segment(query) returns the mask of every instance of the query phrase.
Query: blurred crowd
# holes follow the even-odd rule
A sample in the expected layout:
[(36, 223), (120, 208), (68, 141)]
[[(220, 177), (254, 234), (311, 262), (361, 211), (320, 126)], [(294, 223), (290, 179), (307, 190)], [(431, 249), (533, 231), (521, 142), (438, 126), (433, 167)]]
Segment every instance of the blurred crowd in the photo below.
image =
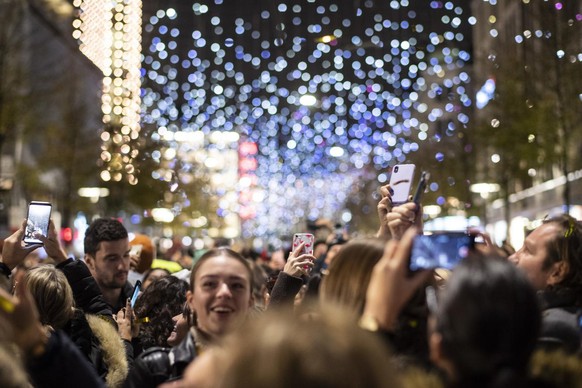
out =
[[(0, 387), (426, 387), (582, 387), (582, 223), (566, 214), (548, 218), (526, 237), (523, 247), (497, 246), (480, 230), (463, 231), (471, 240), (466, 257), (451, 266), (437, 266), (411, 270), (410, 253), (423, 232), (423, 208), (418, 202), (393, 203), (390, 185), (379, 187), (378, 232), (373, 236), (351, 236), (339, 226), (323, 219), (310, 226), (314, 240), (261, 255), (228, 240), (217, 240), (203, 252), (172, 251), (158, 257), (155, 236), (131, 235), (117, 218), (93, 219), (84, 236), (84, 257), (69, 256), (59, 240), (55, 226), (51, 220), (47, 235), (35, 234), (41, 244), (24, 244), (26, 219), (18, 230), (3, 240), (0, 264)], [(439, 251), (428, 249), (426, 261), (441, 259)], [(46, 259), (36, 254), (42, 246)]]

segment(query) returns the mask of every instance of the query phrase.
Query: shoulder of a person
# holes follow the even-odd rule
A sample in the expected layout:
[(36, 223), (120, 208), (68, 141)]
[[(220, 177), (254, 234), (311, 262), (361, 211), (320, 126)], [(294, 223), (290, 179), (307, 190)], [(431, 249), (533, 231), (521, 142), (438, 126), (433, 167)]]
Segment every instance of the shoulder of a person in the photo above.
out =
[(96, 315), (86, 314), (87, 321), (93, 333), (99, 342), (99, 346), (103, 360), (107, 366), (108, 370), (106, 380), (108, 386), (118, 386), (124, 381), (127, 376), (129, 368), (123, 341), (114, 326), (104, 319)]
[(152, 374), (169, 374), (171, 364), (169, 355), (171, 348), (167, 347), (150, 347), (142, 352), (135, 361), (136, 366), (141, 366), (147, 370)]

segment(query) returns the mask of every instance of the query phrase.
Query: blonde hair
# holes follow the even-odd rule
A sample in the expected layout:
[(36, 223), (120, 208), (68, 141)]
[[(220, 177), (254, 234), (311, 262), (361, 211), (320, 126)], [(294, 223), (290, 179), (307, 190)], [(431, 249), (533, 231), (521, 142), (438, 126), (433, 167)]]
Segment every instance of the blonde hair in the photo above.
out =
[(37, 306), (42, 324), (52, 326), (55, 330), (63, 328), (69, 320), (73, 317), (74, 309), (74, 301), (73, 292), (64, 274), (52, 265), (42, 265), (28, 271), (25, 275), (26, 284), (32, 295)]
[(323, 278), (320, 293), (320, 301), (322, 305), (335, 304), (345, 308), (352, 312), (358, 317), (363, 311), (367, 289), (374, 266), (381, 258), (384, 250), (385, 242), (379, 239), (362, 239), (352, 241), (343, 246), (330, 265), (328, 274)]
[(248, 325), (232, 335), (223, 346), (228, 352), (219, 352), (220, 359), (215, 365), (223, 370), (217, 371), (219, 388), (236, 386), (289, 388), (296, 387), (317, 388), (380, 387), (400, 387), (399, 382), (391, 362), (390, 354), (385, 344), (377, 339), (377, 334), (364, 331), (346, 316), (346, 312), (336, 308), (323, 307), (321, 313), (308, 319), (295, 315), (289, 310), (267, 311), (263, 316), (248, 322)]

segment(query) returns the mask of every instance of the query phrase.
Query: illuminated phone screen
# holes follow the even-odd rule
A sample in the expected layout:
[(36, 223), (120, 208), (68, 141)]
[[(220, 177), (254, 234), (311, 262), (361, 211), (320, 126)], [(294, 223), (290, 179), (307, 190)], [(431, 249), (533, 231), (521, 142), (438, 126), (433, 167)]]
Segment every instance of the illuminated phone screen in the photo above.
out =
[(420, 235), (415, 238), (412, 249), (410, 261), (410, 270), (414, 271), (424, 269), (432, 269), (437, 268), (452, 269), (463, 259), (468, 255), (474, 240), (473, 236), (460, 232), (456, 233), (437, 233), (429, 235)]
[(26, 227), (23, 239), (26, 244), (41, 244), (43, 242), (33, 236), (37, 233), (47, 237), (52, 207), (50, 203), (33, 201), (29, 204)]
[(138, 280), (135, 285), (134, 288), (132, 296), (130, 302), (132, 309), (134, 306), (136, 301), (139, 294), (141, 290), (141, 285), (142, 285), (141, 281)]

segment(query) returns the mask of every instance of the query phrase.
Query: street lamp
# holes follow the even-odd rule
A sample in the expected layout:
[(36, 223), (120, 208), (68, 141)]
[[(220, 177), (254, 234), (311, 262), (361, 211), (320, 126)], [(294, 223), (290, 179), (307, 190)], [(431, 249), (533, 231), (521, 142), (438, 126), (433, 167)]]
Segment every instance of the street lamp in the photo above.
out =
[(109, 191), (107, 188), (95, 187), (83, 187), (78, 190), (78, 195), (81, 197), (89, 198), (92, 204), (93, 203), (97, 203), (101, 197), (105, 197), (109, 196)]
[(499, 192), (500, 188), (499, 184), (493, 183), (475, 183), (470, 186), (470, 191), (474, 193), (478, 193), (483, 199), (487, 199), (491, 193)]
[(495, 183), (476, 183), (471, 185), (469, 189), (471, 192), (479, 194), (483, 201), (483, 224), (486, 228), (487, 224), (487, 199), (489, 198), (490, 194), (495, 193), (500, 191), (500, 185)]

